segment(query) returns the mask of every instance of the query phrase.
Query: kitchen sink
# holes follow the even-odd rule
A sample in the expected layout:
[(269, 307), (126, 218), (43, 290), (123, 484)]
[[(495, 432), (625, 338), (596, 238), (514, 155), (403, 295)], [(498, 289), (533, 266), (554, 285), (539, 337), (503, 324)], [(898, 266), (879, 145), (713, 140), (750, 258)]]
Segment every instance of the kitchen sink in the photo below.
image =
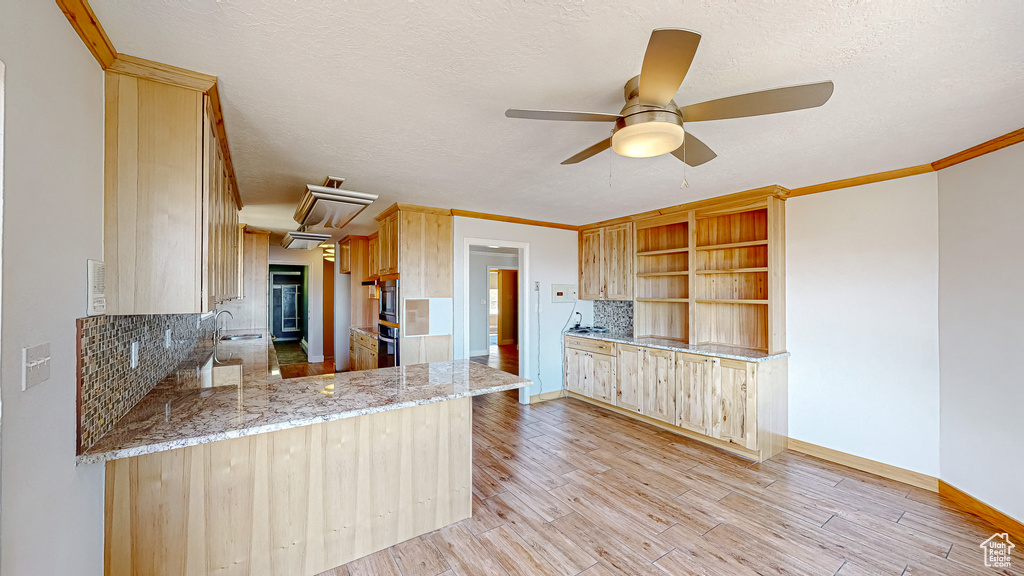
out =
[(222, 336), (221, 339), (223, 341), (246, 340), (251, 340), (263, 338), (263, 334), (238, 334), (236, 335), (230, 335)]

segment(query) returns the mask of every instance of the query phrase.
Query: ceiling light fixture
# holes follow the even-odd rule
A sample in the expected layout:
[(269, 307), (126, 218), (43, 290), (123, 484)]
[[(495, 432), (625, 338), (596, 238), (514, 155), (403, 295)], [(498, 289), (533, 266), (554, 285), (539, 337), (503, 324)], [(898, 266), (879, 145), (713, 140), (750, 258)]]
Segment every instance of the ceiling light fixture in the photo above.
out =
[(623, 156), (637, 158), (646, 158), (669, 153), (679, 148), (684, 140), (684, 132), (681, 119), (677, 114), (661, 111), (643, 111), (617, 120), (611, 144), (614, 151)]

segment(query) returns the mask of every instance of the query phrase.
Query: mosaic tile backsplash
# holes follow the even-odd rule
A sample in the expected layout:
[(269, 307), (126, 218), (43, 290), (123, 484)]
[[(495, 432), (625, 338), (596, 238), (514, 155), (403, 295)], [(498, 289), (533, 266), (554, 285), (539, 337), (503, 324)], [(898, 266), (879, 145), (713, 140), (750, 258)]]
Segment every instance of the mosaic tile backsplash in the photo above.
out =
[(599, 300), (594, 302), (593, 306), (594, 316), (594, 325), (608, 328), (614, 332), (623, 332), (631, 335), (633, 331), (633, 314), (634, 306), (632, 301), (619, 301)]
[[(176, 315), (98, 316), (78, 319), (78, 381), (79, 453), (90, 446), (105, 433), (167, 375), (200, 348), (212, 348), (215, 325), (213, 315), (203, 317), (197, 313)], [(139, 343), (139, 360), (137, 368), (131, 369), (131, 345), (134, 341)], [(171, 347), (165, 348), (165, 331), (171, 329)]]

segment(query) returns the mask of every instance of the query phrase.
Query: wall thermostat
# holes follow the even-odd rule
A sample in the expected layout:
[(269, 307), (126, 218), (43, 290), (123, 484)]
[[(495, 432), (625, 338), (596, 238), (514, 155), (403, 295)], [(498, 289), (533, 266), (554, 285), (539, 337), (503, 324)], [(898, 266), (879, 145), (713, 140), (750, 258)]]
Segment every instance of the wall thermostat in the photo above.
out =
[(577, 298), (577, 289), (576, 285), (568, 284), (552, 284), (552, 302), (555, 303), (576, 302)]

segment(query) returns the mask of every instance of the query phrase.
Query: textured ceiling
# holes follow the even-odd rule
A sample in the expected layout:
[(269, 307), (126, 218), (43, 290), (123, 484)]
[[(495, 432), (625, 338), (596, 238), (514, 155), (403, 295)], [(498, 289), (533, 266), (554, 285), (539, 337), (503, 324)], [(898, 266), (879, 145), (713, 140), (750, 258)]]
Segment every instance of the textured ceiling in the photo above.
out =
[[(118, 51), (218, 76), (231, 149), (244, 204), (242, 221), (279, 230), (296, 228), (291, 216), (305, 183), (321, 183), (328, 174), (347, 177), (346, 188), (380, 194), (379, 200), (355, 220), (345, 232), (369, 232), (374, 215), (396, 201), (579, 224), (772, 184), (795, 187), (925, 163), (1024, 126), (1024, 1), (880, 0), (779, 1), (421, 0), (92, 0), (95, 11)], [(607, 124), (509, 120), (502, 115), (507, 107), (619, 112), (624, 82), (637, 73), (652, 28), (686, 27), (704, 35), (692, 67), (675, 100), (682, 105), (756, 90), (829, 79), (835, 81), (835, 96), (822, 108), (764, 117), (687, 124), (686, 128), (719, 153), (715, 161), (685, 170), (675, 158), (629, 159), (606, 152), (573, 167), (558, 162), (608, 136)]]

